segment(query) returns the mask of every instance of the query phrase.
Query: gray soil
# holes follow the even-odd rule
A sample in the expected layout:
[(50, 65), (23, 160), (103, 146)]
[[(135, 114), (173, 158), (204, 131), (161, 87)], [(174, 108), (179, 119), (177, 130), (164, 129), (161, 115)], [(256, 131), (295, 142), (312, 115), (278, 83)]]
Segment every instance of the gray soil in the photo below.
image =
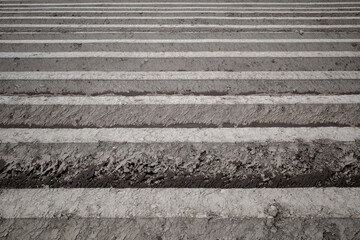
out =
[[(288, 27), (284, 25), (277, 27), (269, 28), (268, 25), (257, 25), (251, 26), (248, 28), (243, 28), (241, 24), (239, 27), (232, 27), (212, 28), (204, 24), (204, 27), (192, 25), (188, 27), (184, 26), (175, 28), (171, 25), (155, 25), (152, 27), (137, 27), (136, 25), (122, 26), (113, 26), (106, 24), (96, 24), (92, 27), (77, 27), (75, 28), (60, 24), (56, 25), (45, 26), (40, 28), (34, 24), (34, 26), (17, 27), (4, 25), (1, 29), (4, 32), (11, 32), (15, 33), (24, 32), (50, 32), (54, 33), (59, 32), (65, 33), (84, 32), (90, 31), (95, 32), (110, 32), (108, 31), (117, 32), (148, 32), (146, 33), (155, 32), (193, 32), (194, 30), (198, 32), (226, 32), (274, 32), (296, 32), (303, 31), (304, 27), (301, 25), (289, 25)], [(333, 27), (327, 28), (323, 28), (324, 25), (317, 25), (319, 26), (304, 30), (311, 32), (343, 32), (344, 28), (338, 25), (333, 25)], [(359, 25), (352, 25), (346, 28), (346, 32), (356, 33), (360, 31)]]
[(333, 104), (273, 104), (269, 105), (257, 104), (239, 104), (235, 105), (207, 104), (194, 105), (185, 104), (163, 105), (159, 104), (137, 105), (86, 105), (82, 106), (70, 105), (0, 105), (1, 110), (0, 115), (0, 127), (78, 128), (105, 127), (221, 127), (240, 127), (295, 126), (360, 126), (360, 106), (357, 104)]
[(300, 58), (296, 57), (287, 57), (279, 58), (265, 57), (259, 58), (255, 57), (239, 58), (227, 58), (225, 57), (211, 58), (148, 58), (144, 59), (140, 58), (108, 58), (104, 57), (72, 58), (21, 58), (15, 57), (14, 59), (0, 58), (0, 71), (95, 71), (360, 71), (360, 64), (359, 57), (304, 57)]
[(240, 95), (263, 94), (336, 94), (360, 94), (360, 81), (353, 79), (290, 80), (262, 80), (258, 79), (244, 80), (236, 79), (238, 80), (184, 80), (180, 79), (175, 81), (163, 80), (144, 80), (126, 80), (122, 81), (112, 80), (57, 80), (0, 80), (0, 94), (52, 95), (91, 95), (95, 96), (100, 95), (112, 95), (133, 96), (157, 94), (166, 95), (180, 94), (183, 95)]
[(105, 51), (134, 52), (147, 52), (162, 51), (166, 52), (185, 51), (360, 51), (360, 46), (359, 42), (347, 43), (280, 43), (227, 43), (209, 43), (205, 44), (201, 43), (139, 43), (107, 43), (106, 45), (103, 43), (29, 43), (26, 44), (22, 43), (2, 43), (0, 46), (0, 52), (40, 52), (44, 51), (55, 52), (82, 51)]
[[(360, 71), (360, 57), (343, 55), (345, 51), (359, 53), (360, 42), (344, 43), (225, 43), (193, 44), (175, 43), (170, 44), (96, 43), (37, 43), (36, 39), (279, 39), (360, 39), (359, 19), (306, 19), (234, 20), (226, 17), (360, 17), (359, 11), (344, 8), (332, 13), (321, 8), (317, 9), (276, 13), (269, 12), (263, 4), (264, 12), (235, 13), (230, 7), (227, 12), (209, 13), (198, 7), (203, 13), (134, 12), (124, 16), (146, 17), (217, 16), (223, 20), (155, 19), (146, 20), (86, 19), (51, 20), (39, 19), (5, 19), (11, 16), (75, 16), (121, 16), (121, 12), (108, 12), (88, 13), (69, 7), (77, 13), (58, 13), (47, 10), (39, 13), (5, 13), (3, 4), (0, 14), (4, 19), (0, 20), (0, 40), (34, 39), (34, 43), (5, 43), (1, 45), (0, 72), (55, 71), (156, 71), (224, 71), (228, 72), (261, 71)], [(21, 143), (0, 143), (0, 194), (10, 188), (115, 188), (221, 188), (266, 188), (349, 187), (360, 187), (360, 140), (345, 142), (329, 140), (305, 141), (276, 140), (281, 142), (198, 142), (157, 142), (139, 143), (119, 142), (78, 143), (70, 142), (47, 143), (24, 141), (31, 139), (25, 136)], [(41, 194), (27, 194), (16, 201), (11, 196), (1, 209), (9, 209), (10, 216), (0, 213), (0, 239), (136, 239), (175, 240), (179, 239), (314, 240), (360, 240), (360, 219), (355, 206), (345, 218), (319, 217), (315, 212), (332, 212), (318, 204), (325, 199), (312, 201), (306, 209), (314, 215), (304, 217), (286, 216), (283, 208), (267, 209), (263, 218), (222, 218), (212, 212), (204, 218), (191, 217), (155, 218), (133, 217), (129, 218), (81, 217), (62, 211), (50, 216), (43, 215), (33, 218), (10, 214), (41, 210), (46, 214), (55, 209), (56, 202), (69, 203), (69, 198), (60, 197), (38, 207), (43, 198), (30, 205), (27, 198)], [(229, 105), (168, 105), (164, 104), (142, 105), (0, 105), (0, 128), (72, 128), (133, 127), (289, 127), (308, 126), (312, 127), (343, 126), (360, 127), (360, 104), (340, 104), (332, 102), (327, 104)], [(323, 79), (220, 79), (200, 81), (193, 79), (143, 81), (107, 79), (29, 79), (21, 75), (15, 79), (1, 79), (0, 94), (93, 95), (126, 95), (176, 94), (191, 95), (311, 94), (360, 94), (360, 80), (355, 78)], [(326, 57), (188, 57), (139, 58), (127, 57), (61, 57), (61, 51), (72, 52), (104, 51), (108, 52), (217, 51), (300, 51), (323, 51), (331, 53)], [(16, 52), (58, 52), (56, 58), (31, 58)], [(353, 204), (357, 205), (358, 194), (353, 198), (341, 196), (338, 207), (334, 213)], [(92, 214), (91, 202), (97, 197), (92, 194), (89, 198), (79, 197), (75, 205), (86, 207), (86, 211)], [(112, 210), (128, 207), (123, 204), (114, 204), (106, 199), (96, 206), (103, 211), (107, 207)], [(309, 198), (293, 193), (292, 204), (303, 205)], [(52, 3), (78, 2), (89, 3), (89, 0), (51, 0)], [(129, 197), (131, 203), (145, 199), (155, 199), (150, 193), (144, 199)], [(99, 24), (85, 27), (68, 26), (64, 24), (90, 24)], [(225, 0), (229, 2), (262, 2), (258, 0)], [(318, 0), (317, 3), (336, 2), (340, 0)], [(182, 27), (166, 26), (158, 24), (182, 24)], [(107, 0), (104, 2), (130, 2), (127, 0)], [(217, 28), (197, 24), (219, 24)], [(198, 0), (198, 2), (220, 2), (217, 0)], [(329, 202), (334, 203), (334, 195), (329, 194)], [(134, 2), (155, 2), (151, 0), (134, 0)], [(289, 0), (270, 0), (287, 4)], [(31, 3), (45, 3), (41, 0), (30, 0)], [(251, 202), (258, 206), (260, 197)], [(321, 189), (310, 189), (311, 195)], [(280, 198), (286, 200), (286, 194), (279, 194)], [(56, 24), (51, 26), (39, 25), (41, 23)], [(34, 24), (18, 26), (4, 24)], [(13, 58), (5, 57), (13, 51)], [(236, 207), (241, 200), (235, 198)], [(16, 205), (23, 200), (22, 208)], [(342, 4), (350, 8), (354, 4)], [(268, 25), (282, 24), (274, 28)], [(131, 23), (123, 26), (110, 25)], [(135, 212), (142, 208), (136, 205)], [(224, 207), (228, 209), (228, 198)], [(232, 24), (227, 27), (220, 24)]]
[[(112, 39), (208, 39), (282, 39), (324, 39), (328, 38), (345, 39), (358, 39), (360, 36), (360, 32), (338, 32), (334, 31), (324, 32), (306, 32), (306, 34), (300, 34), (299, 31), (289, 32), (263, 32), (259, 33), (253, 32), (243, 32), (239, 33), (235, 32), (160, 32), (106, 32), (104, 33), (100, 32), (74, 33), (50, 32), (42, 33), (38, 31), (33, 32), (21, 33), (3, 32), (5, 33), (0, 34), (0, 39), (9, 40), (9, 39), (22, 40), (28, 39), (32, 40), (41, 39)], [(351, 16), (351, 13), (344, 13), (348, 16)], [(171, 17), (175, 15), (175, 13), (171, 13)], [(184, 12), (179, 14), (183, 16)], [(21, 16), (25, 16), (23, 12)], [(118, 12), (114, 14), (118, 16)], [(358, 12), (356, 16), (360, 15)], [(94, 13), (90, 13), (92, 16)], [(305, 16), (309, 16), (306, 13)], [(262, 12), (261, 16), (263, 16)]]
[(263, 240), (267, 239), (284, 240), (302, 239), (311, 240), (338, 240), (336, 239), (356, 240), (360, 239), (360, 219), (343, 219), (339, 218), (333, 219), (319, 219), (315, 218), (309, 219), (303, 219), (299, 218), (291, 219), (283, 219), (278, 217), (271, 219), (239, 219), (235, 218), (227, 219), (208, 218), (204, 219), (188, 218), (154, 218), (146, 219), (142, 218), (122, 219), (104, 219), (88, 218), (84, 219), (68, 218), (64, 215), (62, 218), (52, 219), (6, 219), (0, 220), (0, 239), (65, 239), (127, 239), (132, 240), (155, 239), (159, 240), (164, 239), (175, 240), (186, 239), (210, 239)]
[(52, 144), (38, 143), (0, 144), (0, 150), (2, 154), (0, 161), (0, 187), (5, 188), (77, 187), (182, 187), (229, 188), (280, 187), (360, 187), (360, 153), (359, 142), (335, 142), (322, 140), (316, 142), (266, 143), (119, 143), (100, 142), (96, 143), (64, 143)]

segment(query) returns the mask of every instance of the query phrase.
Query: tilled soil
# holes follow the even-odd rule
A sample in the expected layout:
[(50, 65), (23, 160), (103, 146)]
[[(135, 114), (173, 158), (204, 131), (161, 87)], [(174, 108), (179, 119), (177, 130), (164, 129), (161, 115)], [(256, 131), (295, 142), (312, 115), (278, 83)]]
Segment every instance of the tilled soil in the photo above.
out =
[(188, 127), (192, 125), (196, 127), (230, 127), (239, 126), (243, 127), (288, 126), (360, 126), (360, 107), (356, 104), (334, 104), (279, 104), (275, 105), (259, 104), (255, 104), (247, 105), (243, 104), (225, 106), (221, 104), (197, 105), (196, 104), (188, 105), (177, 104), (173, 105), (122, 105), (116, 106), (108, 105), (104, 106), (90, 105), (81, 106), (65, 105), (60, 106), (58, 105), (0, 105), (1, 110), (0, 115), (0, 127), (26, 127), (67, 128), (112, 127), (157, 127), (161, 126), (174, 127), (183, 126)]
[(47, 144), (41, 143), (0, 144), (0, 150), (3, 154), (0, 161), (0, 187), (7, 188), (75, 187), (175, 187), (234, 188), (279, 187), (360, 187), (360, 153), (359, 142), (336, 142), (324, 141), (314, 142), (270, 143), (125, 143), (109, 143), (105, 142), (80, 144), (76, 143)]

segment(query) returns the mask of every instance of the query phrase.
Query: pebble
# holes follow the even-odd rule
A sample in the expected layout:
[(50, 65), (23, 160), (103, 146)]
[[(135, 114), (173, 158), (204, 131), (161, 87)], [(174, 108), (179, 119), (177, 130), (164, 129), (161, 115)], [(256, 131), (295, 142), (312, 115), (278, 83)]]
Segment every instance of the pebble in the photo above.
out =
[(273, 217), (276, 217), (278, 213), (278, 210), (276, 206), (272, 205), (271, 205), (268, 210), (269, 215)]
[(268, 227), (272, 227), (273, 226), (275, 221), (274, 217), (270, 216), (268, 216), (266, 220), (266, 226)]

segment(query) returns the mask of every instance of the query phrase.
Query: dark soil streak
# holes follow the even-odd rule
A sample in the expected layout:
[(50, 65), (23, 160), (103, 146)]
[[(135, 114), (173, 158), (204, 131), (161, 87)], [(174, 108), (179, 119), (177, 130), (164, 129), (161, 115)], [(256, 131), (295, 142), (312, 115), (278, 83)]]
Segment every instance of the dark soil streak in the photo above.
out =
[[(276, 176), (270, 180), (264, 181), (261, 176), (251, 175), (243, 179), (237, 178), (232, 178), (219, 174), (214, 177), (210, 178), (200, 175), (183, 174), (182, 176), (177, 176), (170, 172), (165, 175), (158, 176), (149, 182), (145, 182), (149, 176), (145, 173), (138, 174), (138, 176), (132, 176), (122, 179), (117, 174), (113, 174), (104, 176), (95, 176), (94, 171), (94, 166), (82, 172), (77, 176), (70, 180), (62, 180), (57, 177), (48, 177), (42, 180), (29, 172), (13, 177), (5, 179), (0, 179), (0, 188), (41, 188), (45, 186), (53, 188), (58, 188), (62, 187), (69, 188), (107, 188), (111, 187), (116, 188), (295, 188), (318, 187), (360, 187), (360, 174), (347, 179), (343, 178), (337, 179), (333, 179), (335, 172), (325, 169), (321, 172), (317, 172), (309, 174), (290, 176), (285, 174)], [(130, 180), (135, 177), (136, 180)]]
[(6, 163), (3, 159), (0, 159), (0, 172), (1, 174), (4, 169), (5, 169)]

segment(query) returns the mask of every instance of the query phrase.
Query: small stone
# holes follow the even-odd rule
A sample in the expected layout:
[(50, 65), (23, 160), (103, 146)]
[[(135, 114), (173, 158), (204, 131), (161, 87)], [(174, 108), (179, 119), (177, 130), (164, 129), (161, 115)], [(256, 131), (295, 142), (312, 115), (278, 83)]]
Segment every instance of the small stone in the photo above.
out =
[(268, 210), (269, 215), (273, 217), (276, 217), (278, 213), (278, 210), (276, 206), (272, 205), (271, 205)]
[(274, 217), (270, 216), (268, 216), (266, 220), (266, 226), (268, 227), (272, 227), (273, 226), (275, 221)]
[(273, 233), (276, 233), (277, 232), (277, 228), (274, 226), (269, 230)]

